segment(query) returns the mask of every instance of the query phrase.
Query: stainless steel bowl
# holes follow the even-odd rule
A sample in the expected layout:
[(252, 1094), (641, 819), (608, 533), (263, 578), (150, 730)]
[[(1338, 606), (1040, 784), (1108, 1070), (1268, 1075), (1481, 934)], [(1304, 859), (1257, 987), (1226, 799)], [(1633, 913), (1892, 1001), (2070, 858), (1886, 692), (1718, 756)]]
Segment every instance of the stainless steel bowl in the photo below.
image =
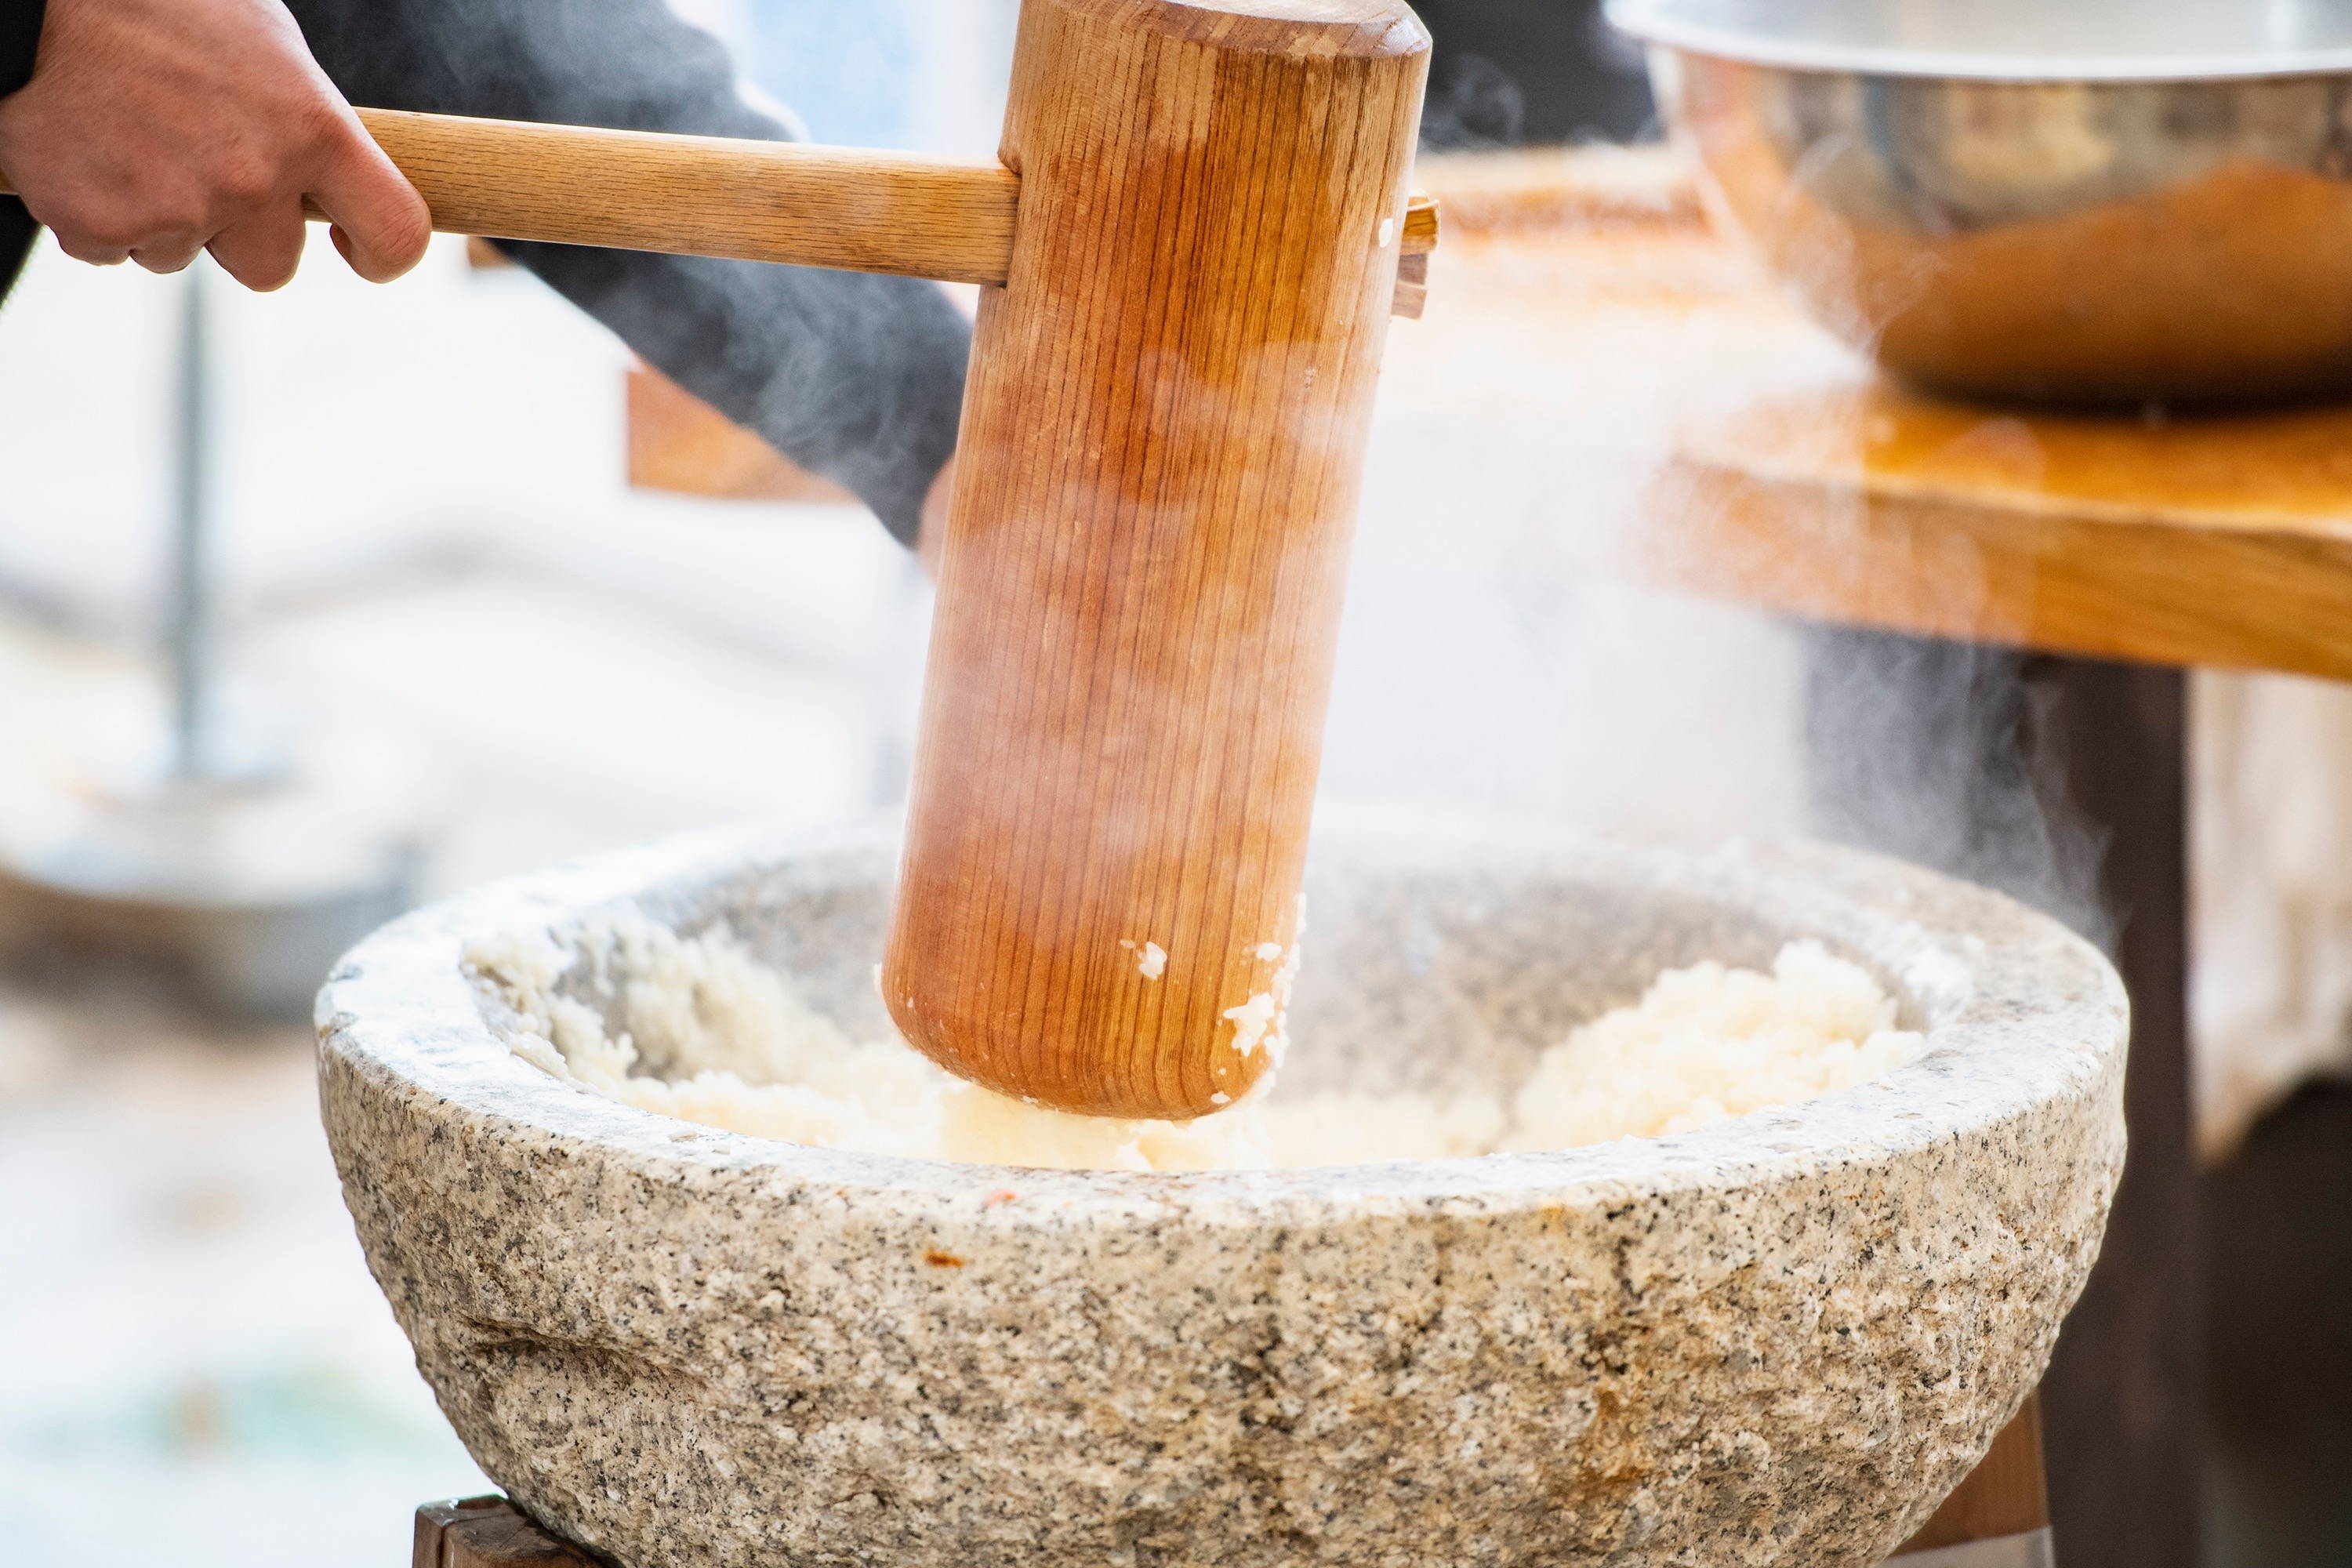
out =
[(1648, 44), (1656, 94), (1672, 130), (1696, 151), (1715, 204), (1827, 323), (1910, 381), (1960, 395), (2068, 403), (2239, 404), (2352, 392), (2352, 0), (1610, 0), (1610, 20)]

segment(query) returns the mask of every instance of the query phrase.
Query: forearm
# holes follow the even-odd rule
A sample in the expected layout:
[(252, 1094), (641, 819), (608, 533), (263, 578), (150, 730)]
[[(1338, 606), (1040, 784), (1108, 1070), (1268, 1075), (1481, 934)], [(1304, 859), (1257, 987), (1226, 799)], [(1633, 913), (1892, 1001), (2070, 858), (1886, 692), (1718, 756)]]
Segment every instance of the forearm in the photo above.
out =
[[(756, 264), (532, 244), (509, 244), (514, 257), (614, 331), (648, 362), (812, 470), (837, 479), (863, 498), (898, 538), (912, 543), (924, 494), (952, 450), (970, 337), (963, 320), (936, 287), (919, 281)], [(293, 0), (292, 8), (321, 65), (352, 101), (383, 108), (782, 140), (786, 129), (740, 100), (725, 51), (656, 0)]]
[(44, 0), (0, 0), (0, 98), (4, 98), (26, 86), (33, 73), (46, 7)]

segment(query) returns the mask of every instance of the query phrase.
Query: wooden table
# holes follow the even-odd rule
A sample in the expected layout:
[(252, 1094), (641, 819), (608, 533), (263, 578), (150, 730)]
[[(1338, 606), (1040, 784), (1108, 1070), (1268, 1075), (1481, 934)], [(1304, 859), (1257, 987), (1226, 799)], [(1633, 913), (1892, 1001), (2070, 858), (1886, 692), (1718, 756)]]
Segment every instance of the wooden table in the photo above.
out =
[(2352, 407), (2189, 416), (2153, 408), (2095, 416), (1954, 405), (1894, 387), (1789, 306), (1739, 250), (1711, 233), (1667, 154), (1610, 153), (1425, 163), (1423, 178), (1456, 221), (1437, 260), (1427, 321), (1399, 331), (1389, 383), (1418, 414), (1529, 424), (1529, 409), (1552, 410), (1563, 473), (1632, 472), (1615, 516), (1569, 505), (1552, 546), (1568, 565), (1785, 612), (1813, 627), (1810, 731), (1822, 829), (1969, 873), (1965, 845), (1922, 837), (1916, 814), (1850, 788), (1858, 757), (1904, 770), (1969, 827), (1991, 831), (2004, 795), (2074, 812), (2105, 841), (2093, 902), (2121, 917), (2106, 934), (2133, 995), (2135, 1028), (2126, 1098), (2133, 1149), (2099, 1267), (2061, 1342), (2044, 1394), (2056, 1533), (2068, 1568), (2186, 1568), (2197, 1561), (2203, 1361), (2186, 1033), (2185, 666), (2212, 666), (2352, 679)]
[(1669, 154), (1601, 150), (1425, 159), (1422, 168), (1450, 224), (1425, 323), (1396, 328), (1386, 397), (1433, 410), (1465, 407), (1522, 428), (1549, 410), (1563, 446), (1654, 464), (1649, 504), (1623, 532), (1577, 542), (1591, 563), (1677, 587), (1841, 624), (2113, 659), (2285, 671), (2352, 679), (2352, 405), (2194, 418), (2149, 410), (2076, 416), (1941, 402), (1893, 386), (1790, 307), (1738, 249), (1716, 237)]
[(2352, 406), (2206, 417), (2004, 413), (1932, 400), (1865, 376), (1856, 368), (1687, 431), (1659, 489), (1649, 545), (1657, 574), (1682, 586), (1850, 625), (2165, 665), (2239, 667), (2352, 679)]

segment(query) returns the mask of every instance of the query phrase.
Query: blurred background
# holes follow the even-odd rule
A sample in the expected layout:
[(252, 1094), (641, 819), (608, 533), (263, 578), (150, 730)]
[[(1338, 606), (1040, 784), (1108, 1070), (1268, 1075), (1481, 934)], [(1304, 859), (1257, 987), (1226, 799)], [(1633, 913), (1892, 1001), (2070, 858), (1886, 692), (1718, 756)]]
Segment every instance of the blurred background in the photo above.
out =
[[(865, 512), (633, 365), (617, 342), (530, 278), (446, 236), (405, 282), (371, 289), (324, 257), (268, 298), (202, 275), (202, 344), (189, 359), (188, 279), (82, 267), (45, 247), (0, 325), (0, 855), (39, 866), (172, 744), (172, 630), (192, 624), (173, 552), (191, 510), (203, 521), (207, 741), (236, 767), (298, 776), (306, 794), (253, 830), (252, 862), (210, 872), (288, 880), (313, 943), (382, 898), (420, 899), (590, 852), (747, 817), (837, 822), (885, 810), (900, 792), (928, 613), (923, 574)], [(1615, 831), (1710, 837), (1807, 830), (1805, 644), (1783, 621), (1590, 569), (1633, 522), (1677, 426), (1707, 411), (1675, 362), (1765, 355), (1797, 377), (1847, 353), (1767, 298), (1750, 262), (1710, 235), (1655, 123), (1639, 58), (1581, 0), (1423, 0), (1438, 42), (1423, 176), (1449, 209), (1426, 318), (1394, 329), (1327, 756), (1326, 790), (1550, 812)], [(196, 984), (106, 933), (69, 930), (27, 892), (0, 931), (0, 1558), (48, 1567), (374, 1564), (403, 1561), (415, 1503), (486, 1488), (423, 1387), (352, 1239), (315, 1117), (308, 1026), (240, 1016), (252, 954), (234, 945)], [(2180, 1289), (2208, 1300), (2205, 1561), (2276, 1568), (2352, 1562), (2352, 721), (2338, 690), (2292, 678), (2200, 674), (2195, 689), (2199, 1116), (2207, 1262)], [(749, 89), (788, 105), (819, 140), (978, 154), (994, 148), (1015, 0), (678, 0), (737, 49)], [(2038, 859), (2010, 880), (2059, 905), (2089, 898), (2037, 818)], [(1666, 300), (1675, 351), (1653, 366), (1628, 305), (1639, 295), (1650, 333)], [(197, 465), (186, 466), (190, 364), (200, 378)], [(1612, 248), (1622, 231), (1649, 236), (1638, 269)]]

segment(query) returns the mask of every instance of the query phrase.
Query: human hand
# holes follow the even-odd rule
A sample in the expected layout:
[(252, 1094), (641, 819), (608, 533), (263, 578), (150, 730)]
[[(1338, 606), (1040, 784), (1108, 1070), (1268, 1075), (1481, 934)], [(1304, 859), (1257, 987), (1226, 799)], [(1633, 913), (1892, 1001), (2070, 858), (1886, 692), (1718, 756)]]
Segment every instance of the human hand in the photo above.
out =
[(160, 274), (184, 269), (203, 248), (248, 288), (272, 290), (292, 279), (304, 246), (306, 195), (331, 216), (334, 246), (360, 276), (382, 283), (404, 274), (422, 257), (431, 232), (426, 205), (381, 150), (313, 59), (281, 0), (49, 0), (36, 67), (28, 85), (0, 101), (0, 167), (35, 217), (51, 228), (68, 255), (103, 266), (131, 259)]

